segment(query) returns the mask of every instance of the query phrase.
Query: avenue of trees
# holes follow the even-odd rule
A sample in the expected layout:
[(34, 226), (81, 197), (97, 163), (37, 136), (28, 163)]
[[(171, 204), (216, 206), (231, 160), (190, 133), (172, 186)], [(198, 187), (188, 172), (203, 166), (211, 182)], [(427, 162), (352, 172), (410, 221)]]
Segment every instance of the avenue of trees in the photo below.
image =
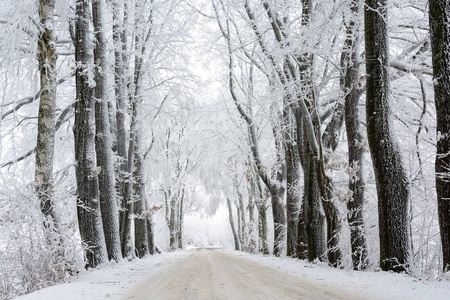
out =
[(80, 268), (94, 268), (103, 262), (138, 259), (165, 250), (173, 251), (194, 243), (185, 234), (185, 217), (189, 214), (214, 215), (222, 205), (227, 211), (230, 231), (229, 244), (237, 250), (290, 257), (357, 270), (376, 269), (437, 277), (450, 270), (450, 57), (450, 0), (344, 0), (326, 1), (304, 0), (77, 0), (63, 1), (47, 0), (7, 1), (0, 9), (0, 92), (2, 116), (0, 123), (0, 276), (0, 296), (11, 297), (66, 279)]

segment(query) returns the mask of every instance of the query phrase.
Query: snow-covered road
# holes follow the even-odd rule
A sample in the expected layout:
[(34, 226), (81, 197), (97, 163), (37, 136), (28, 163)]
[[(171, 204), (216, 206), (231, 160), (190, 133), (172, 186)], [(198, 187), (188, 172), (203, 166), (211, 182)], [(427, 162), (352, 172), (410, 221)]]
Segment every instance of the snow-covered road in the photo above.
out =
[(427, 300), (450, 300), (450, 279), (439, 281), (429, 281), (403, 274), (384, 272), (343, 270), (329, 267), (324, 263), (311, 263), (291, 258), (279, 258), (271, 256), (257, 255), (221, 249), (192, 249), (149, 256), (143, 259), (136, 259), (132, 261), (110, 262), (95, 269), (83, 270), (67, 284), (60, 284), (17, 298), (21, 300), (72, 300), (87, 299), (91, 300), (112, 299), (147, 299), (151, 300), (166, 299), (231, 299), (326, 299)]
[(169, 268), (164, 269), (157, 273), (152, 275), (130, 287), (123, 299), (234, 299), (349, 299), (370, 299), (361, 293), (355, 294), (346, 292), (345, 289), (327, 285), (322, 282), (314, 282), (258, 263), (243, 257), (217, 249), (198, 249), (189, 256), (180, 260)]

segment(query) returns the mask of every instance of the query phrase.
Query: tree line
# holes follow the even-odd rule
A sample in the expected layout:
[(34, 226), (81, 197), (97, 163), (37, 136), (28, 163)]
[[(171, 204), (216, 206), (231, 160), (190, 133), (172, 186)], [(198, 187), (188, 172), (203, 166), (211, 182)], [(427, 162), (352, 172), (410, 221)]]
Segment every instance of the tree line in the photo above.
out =
[[(2, 163), (1, 169), (11, 168), (35, 156), (33, 194), (39, 201), (45, 246), (53, 249), (50, 256), (62, 264), (60, 278), (69, 269), (73, 258), (66, 246), (71, 237), (61, 211), (60, 183), (71, 176), (75, 179), (65, 197), (76, 197), (76, 219), (81, 240), (84, 266), (90, 269), (110, 260), (134, 259), (157, 252), (153, 215), (158, 211), (163, 215), (168, 231), (169, 249), (183, 248), (186, 240), (183, 234), (184, 215), (195, 208), (192, 199), (199, 181), (217, 199), (206, 205), (212, 214), (222, 201), (226, 203), (235, 249), (326, 262), (335, 267), (342, 267), (349, 244), (352, 268), (362, 271), (378, 263), (383, 270), (407, 272), (430, 259), (425, 231), (434, 227), (427, 219), (429, 207), (437, 207), (443, 272), (450, 269), (449, 164), (449, 127), (450, 47), (448, 18), (450, 2), (442, 0), (424, 1), (347, 0), (328, 2), (305, 0), (236, 1), (232, 0), (184, 1), (137, 1), (74, 0), (62, 5), (53, 0), (36, 1), (34, 17), (17, 20), (0, 16), (0, 27), (25, 35), (24, 41), (1, 44), (3, 73), (4, 91), (8, 90), (9, 71), (8, 58), (16, 59), (22, 65), (25, 57), (37, 63), (39, 93), (13, 102), (2, 101), (2, 141), (12, 142), (26, 133), (14, 129), (28, 123), (37, 125), (37, 142), (24, 154)], [(228, 138), (231, 131), (236, 130), (235, 147), (222, 164), (208, 166), (198, 136), (187, 142), (202, 117), (194, 116), (198, 103), (186, 96), (196, 83), (195, 75), (180, 67), (191, 63), (182, 49), (192, 40), (213, 42), (202, 46), (215, 53), (214, 62), (223, 66), (218, 74), (228, 106), (222, 113), (233, 123), (215, 131)], [(57, 133), (64, 127), (73, 131), (72, 147), (75, 163), (55, 171), (56, 149), (62, 142)], [(379, 255), (371, 258), (367, 204), (376, 198)], [(203, 17), (207, 37), (186, 34)], [(37, 117), (17, 113), (39, 101)], [(161, 204), (151, 206), (149, 187), (161, 195)], [(426, 149), (436, 149), (436, 158), (432, 167)], [(405, 147), (409, 142), (414, 156), (405, 160)], [(186, 179), (198, 168), (202, 170), (195, 180)], [(147, 178), (153, 168), (159, 168), (155, 178)], [(212, 161), (223, 152), (214, 150)], [(28, 167), (19, 166), (17, 170), (25, 173)], [(170, 112), (165, 108), (177, 99)], [(14, 150), (1, 146), (5, 154)], [(61, 87), (66, 82), (72, 82), (73, 86)]]
[[(393, 3), (394, 8), (414, 11), (429, 18), (430, 30), (425, 27), (415, 31), (414, 25), (399, 23), (389, 15), (391, 5), (386, 1), (339, 1), (327, 4), (309, 0), (297, 1), (247, 1), (213, 1), (214, 17), (224, 42), (229, 92), (246, 129), (248, 146), (243, 163), (243, 172), (247, 172), (249, 207), (256, 200), (260, 225), (265, 223), (266, 200), (270, 198), (273, 218), (274, 256), (285, 255), (311, 261), (318, 259), (336, 267), (342, 264), (343, 251), (340, 239), (344, 224), (348, 223), (353, 268), (358, 270), (370, 267), (364, 220), (366, 197), (364, 152), (369, 150), (374, 174), (378, 204), (379, 262), (381, 269), (399, 272), (410, 271), (417, 253), (413, 247), (411, 227), (412, 212), (411, 193), (411, 180), (397, 132), (399, 127), (393, 123), (400, 119), (393, 109), (393, 96), (399, 88), (391, 88), (409, 74), (420, 88), (424, 104), (416, 136), (416, 147), (424, 126), (423, 118), (427, 111), (426, 85), (434, 89), (437, 127), (436, 132), (437, 153), (435, 175), (444, 272), (448, 271), (448, 204), (445, 185), (448, 168), (444, 167), (449, 151), (444, 132), (448, 131), (448, 107), (442, 100), (448, 93), (448, 59), (445, 39), (448, 25), (444, 20), (449, 8), (449, 1), (432, 2), (427, 13), (424, 3)], [(333, 180), (339, 179), (331, 172), (339, 162), (336, 158), (344, 123), (347, 143), (347, 196), (340, 200)], [(262, 157), (261, 142), (261, 126), (262, 103), (269, 103), (270, 124), (274, 142), (273, 166), (268, 168)], [(391, 22), (420, 34), (420, 38), (410, 39), (403, 30), (400, 45), (389, 33)], [(238, 233), (246, 230), (238, 225), (234, 228), (236, 249), (244, 247)], [(236, 202), (238, 223), (245, 222), (245, 217), (241, 216), (242, 204), (239, 191)], [(264, 226), (259, 226), (260, 251), (265, 252)], [(402, 50), (401, 54), (392, 59), (391, 44), (396, 51)], [(421, 155), (417, 149), (420, 171), (423, 167)], [(425, 56), (432, 57), (432, 62), (423, 60)], [(261, 184), (268, 195), (265, 199)], [(236, 226), (230, 218), (231, 228)], [(229, 205), (231, 219), (233, 208)], [(258, 188), (252, 187), (258, 182)]]

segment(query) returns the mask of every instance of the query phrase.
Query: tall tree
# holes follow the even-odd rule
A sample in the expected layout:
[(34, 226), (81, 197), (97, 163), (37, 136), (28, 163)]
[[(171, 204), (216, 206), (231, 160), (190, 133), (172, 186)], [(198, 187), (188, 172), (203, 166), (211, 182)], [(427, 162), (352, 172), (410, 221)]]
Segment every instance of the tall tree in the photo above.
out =
[(345, 99), (345, 121), (347, 137), (349, 166), (351, 169), (349, 181), (349, 190), (353, 193), (347, 203), (348, 213), (348, 223), (350, 228), (353, 269), (364, 269), (368, 267), (367, 248), (365, 237), (363, 211), (365, 185), (363, 175), (363, 155), (364, 151), (363, 146), (363, 138), (360, 123), (360, 115), (358, 107), (360, 95), (358, 88), (359, 73), (359, 66), (358, 55), (360, 8), (361, 0), (352, 0), (350, 6), (350, 12), (346, 21), (346, 38), (343, 51), (341, 55), (341, 66), (343, 75), (341, 77), (341, 89)]
[(40, 96), (38, 122), (38, 129), (36, 151), (36, 157), (35, 178), (36, 190), (40, 203), (41, 210), (45, 218), (45, 226), (54, 228), (57, 224), (52, 202), (53, 194), (53, 168), (55, 136), (56, 87), (56, 65), (57, 57), (54, 33), (54, 11), (55, 1), (47, 1), (41, 0), (39, 3), (39, 8), (40, 28), (38, 42), (38, 56), (40, 79)]
[(110, 132), (109, 113), (108, 105), (109, 101), (109, 96), (107, 72), (108, 67), (106, 43), (103, 15), (104, 7), (104, 0), (92, 0), (92, 16), (95, 34), (96, 42), (94, 49), (94, 59), (96, 66), (94, 74), (94, 78), (96, 83), (95, 90), (95, 122), (96, 136), (95, 136), (99, 183), (99, 196), (101, 212), (106, 243), (109, 259), (120, 260), (122, 256), (120, 245), (119, 226), (118, 212), (116, 200), (115, 182), (112, 147), (112, 141)]
[(443, 272), (450, 272), (450, 100), (449, 102), (450, 91), (450, 1), (446, 0), (429, 0), (429, 15), (432, 55), (435, 99), (437, 128), (436, 144), (437, 150), (435, 165), (437, 201), (438, 201), (438, 211), (443, 257)]
[[(134, 192), (133, 185), (135, 180), (134, 176), (136, 169), (136, 160), (143, 157), (140, 155), (136, 157), (136, 152), (140, 150), (138, 145), (140, 144), (140, 134), (142, 129), (140, 115), (142, 107), (143, 99), (142, 91), (143, 87), (144, 62), (144, 56), (146, 52), (146, 45), (151, 36), (153, 28), (150, 25), (150, 28), (143, 26), (145, 17), (142, 11), (142, 3), (135, 2), (136, 25), (135, 23), (136, 31), (134, 37), (134, 46), (135, 50), (134, 63), (134, 71), (132, 79), (132, 89), (129, 94), (131, 107), (130, 133), (128, 146), (127, 165), (126, 173), (128, 179), (125, 181), (122, 198), (125, 205), (125, 210), (122, 217), (121, 236), (122, 252), (124, 256), (130, 258), (134, 257), (134, 245), (132, 245), (132, 232), (134, 205)], [(148, 19), (149, 26), (152, 22), (153, 11), (150, 11)], [(145, 201), (145, 199), (138, 198), (136, 201)], [(139, 232), (147, 232), (144, 228)], [(145, 226), (144, 222), (137, 225)], [(141, 204), (143, 208), (146, 204)], [(143, 163), (141, 160), (139, 163)]]
[(379, 233), (380, 241), (380, 265), (383, 270), (392, 270), (398, 272), (407, 270), (410, 256), (409, 211), (410, 192), (408, 178), (402, 160), (398, 143), (395, 136), (389, 99), (389, 58), (388, 35), (388, 0), (365, 0), (365, 40), (367, 81), (366, 96), (366, 108), (367, 132), (369, 144), (375, 175), (378, 200)]
[(77, 212), (78, 210), (78, 220), (82, 242), (83, 242), (86, 252), (86, 267), (95, 267), (99, 264), (107, 261), (107, 253), (100, 210), (98, 175), (99, 171), (96, 164), (95, 141), (95, 121), (94, 117), (95, 107), (94, 90), (92, 85), (93, 79), (92, 68), (94, 64), (92, 50), (92, 44), (89, 27), (90, 19), (90, 6), (89, 0), (76, 0), (76, 7), (75, 32), (73, 39), (75, 50), (76, 72), (76, 103), (75, 108), (74, 139), (76, 167), (76, 175), (78, 199)]
[[(128, 16), (128, 8), (127, 1), (113, 0), (113, 29), (114, 51), (114, 56), (115, 60), (114, 69), (115, 95), (116, 101), (116, 123), (114, 144), (113, 146), (119, 161), (119, 170), (117, 174), (117, 192), (120, 199), (120, 203), (119, 222), (120, 232), (123, 232), (124, 224), (124, 216), (126, 209), (126, 204), (123, 198), (124, 193), (127, 168), (127, 137), (126, 120), (128, 101), (127, 79), (128, 71), (128, 34), (127, 30)], [(123, 12), (123, 18), (120, 17)]]
[(135, 246), (136, 252), (138, 257), (141, 258), (144, 256), (149, 254), (149, 239), (147, 221), (147, 201), (145, 180), (144, 171), (144, 160), (142, 156), (140, 147), (141, 139), (139, 136), (136, 136), (135, 166), (134, 175), (134, 187), (133, 185), (134, 192), (135, 206), (134, 204)]

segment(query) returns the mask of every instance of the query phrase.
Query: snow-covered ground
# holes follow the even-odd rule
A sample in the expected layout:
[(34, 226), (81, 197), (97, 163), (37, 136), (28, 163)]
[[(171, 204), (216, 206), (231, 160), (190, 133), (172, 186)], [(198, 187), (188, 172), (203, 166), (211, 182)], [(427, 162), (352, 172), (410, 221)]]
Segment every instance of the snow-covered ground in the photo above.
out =
[[(223, 250), (229, 253), (278, 270), (284, 273), (299, 277), (310, 283), (332, 289), (334, 287), (347, 290), (349, 294), (357, 298), (359, 292), (366, 299), (415, 299), (446, 300), (450, 299), (450, 281), (424, 281), (407, 275), (384, 272), (359, 272), (348, 270), (341, 270), (288, 258), (276, 258), (271, 256), (253, 255), (235, 251)], [(21, 300), (58, 299), (70, 300), (74, 299), (118, 299), (123, 297), (130, 288), (150, 275), (163, 272), (182, 259), (192, 255), (194, 250), (188, 250), (171, 253), (164, 253), (141, 259), (137, 259), (131, 262), (111, 263), (94, 270), (83, 271), (73, 278), (70, 283), (57, 285), (17, 298)]]

